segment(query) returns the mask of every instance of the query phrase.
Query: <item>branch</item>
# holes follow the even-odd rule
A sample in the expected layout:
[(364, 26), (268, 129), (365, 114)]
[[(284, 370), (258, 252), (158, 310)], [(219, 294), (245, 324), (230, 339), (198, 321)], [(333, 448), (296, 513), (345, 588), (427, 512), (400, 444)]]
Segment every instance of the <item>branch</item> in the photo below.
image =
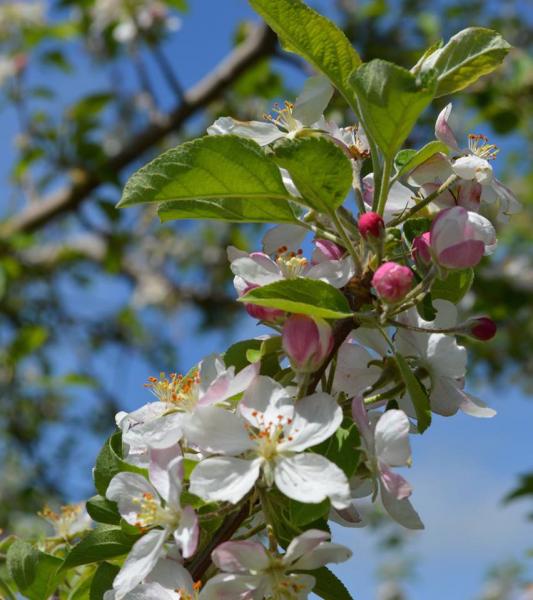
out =
[(0, 229), (0, 235), (6, 237), (13, 234), (31, 232), (45, 225), (57, 217), (78, 207), (100, 184), (105, 183), (102, 173), (118, 173), (137, 159), (171, 132), (177, 129), (190, 117), (214, 100), (244, 72), (262, 58), (275, 53), (276, 39), (272, 31), (264, 24), (255, 28), (243, 43), (232, 51), (213, 71), (184, 94), (183, 98), (176, 108), (160, 122), (148, 126), (127, 143), (119, 153), (111, 157), (96, 171), (80, 171), (69, 186), (32, 205), (3, 224)]

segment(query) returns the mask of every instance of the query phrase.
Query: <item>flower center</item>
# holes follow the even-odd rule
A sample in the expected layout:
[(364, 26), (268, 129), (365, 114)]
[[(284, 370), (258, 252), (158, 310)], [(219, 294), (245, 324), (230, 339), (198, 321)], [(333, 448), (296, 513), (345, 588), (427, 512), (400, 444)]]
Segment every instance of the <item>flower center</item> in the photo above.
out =
[(174, 529), (179, 525), (180, 515), (178, 512), (169, 510), (162, 507), (158, 499), (150, 492), (145, 492), (142, 497), (132, 499), (133, 503), (139, 505), (139, 510), (137, 513), (137, 520), (134, 525), (140, 529), (145, 529), (154, 526), (169, 526)]
[(275, 116), (267, 114), (264, 115), (264, 119), (271, 122), (279, 128), (288, 133), (294, 133), (302, 128), (301, 123), (293, 117), (292, 113), (294, 105), (286, 100), (282, 109), (278, 103), (274, 104), (273, 109)]
[(308, 261), (303, 255), (302, 249), (298, 249), (297, 252), (288, 252), (286, 245), (277, 249), (275, 257), (275, 261), (285, 279), (294, 279), (303, 276), (308, 267)]
[(272, 600), (296, 600), (301, 598), (301, 592), (306, 588), (293, 577), (288, 576), (286, 573), (286, 568), (281, 559), (275, 558), (273, 557), (269, 566), (265, 572), (271, 577), (272, 591)]
[(247, 423), (246, 427), (248, 431), (249, 438), (257, 443), (257, 454), (262, 457), (267, 461), (273, 460), (278, 455), (278, 445), (286, 440), (292, 441), (291, 435), (286, 437), (284, 428), (292, 423), (292, 419), (281, 415), (277, 415), (276, 420), (266, 422), (264, 419), (264, 414), (254, 410), (252, 414), (259, 422), (259, 427), (254, 427)]
[(189, 375), (185, 377), (181, 374), (171, 373), (167, 378), (164, 373), (160, 373), (160, 378), (150, 377), (145, 387), (149, 388), (159, 401), (167, 404), (174, 408), (181, 408), (188, 411), (192, 411), (196, 406), (198, 399), (199, 386), (200, 380), (199, 371), (196, 369)]
[(47, 504), (40, 513), (37, 514), (52, 524), (57, 533), (61, 537), (68, 537), (70, 533), (70, 529), (72, 525), (80, 515), (83, 509), (83, 504), (77, 504), (73, 505), (69, 505), (61, 506), (58, 513), (54, 512)]
[(496, 145), (488, 143), (488, 138), (481, 134), (469, 134), (468, 138), (469, 140), (469, 149), (472, 154), (486, 160), (494, 160), (500, 149)]

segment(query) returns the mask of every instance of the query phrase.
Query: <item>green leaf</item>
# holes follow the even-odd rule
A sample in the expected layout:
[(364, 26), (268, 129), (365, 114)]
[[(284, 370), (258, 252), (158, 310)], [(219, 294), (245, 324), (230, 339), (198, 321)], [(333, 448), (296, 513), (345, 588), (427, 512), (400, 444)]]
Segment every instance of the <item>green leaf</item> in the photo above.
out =
[(396, 177), (400, 177), (416, 168), (430, 158), (430, 157), (439, 152), (446, 154), (448, 153), (448, 147), (443, 143), (437, 140), (435, 140), (430, 142), (417, 151), (409, 149), (400, 150), (396, 156), (394, 161), (397, 172)]
[(90, 596), (90, 590), (93, 580), (94, 574), (97, 568), (93, 567), (86, 567), (70, 592), (67, 600), (89, 600)]
[(446, 300), (456, 304), (467, 294), (471, 287), (474, 280), (474, 270), (470, 268), (462, 270), (448, 272), (446, 279), (438, 279), (432, 284), (431, 293), (433, 300), (438, 298)]
[(91, 585), (89, 597), (90, 600), (103, 600), (103, 597), (106, 591), (112, 589), (113, 581), (120, 569), (119, 567), (106, 562), (101, 563), (96, 571)]
[(126, 471), (146, 475), (146, 470), (130, 464), (122, 460), (122, 441), (121, 432), (114, 432), (105, 443), (96, 460), (93, 476), (96, 489), (101, 496), (104, 496), (110, 481), (119, 472)]
[[(255, 200), (256, 204), (262, 200), (275, 200), (284, 202), (291, 197), (284, 185), (278, 168), (258, 144), (251, 140), (232, 135), (203, 137), (168, 150), (139, 170), (128, 180), (118, 206), (123, 207), (141, 203), (175, 201), (189, 201), (187, 210), (192, 211), (190, 201), (198, 200)], [(208, 210), (204, 203), (200, 205), (199, 212)]]
[(108, 500), (104, 497), (97, 495), (89, 499), (86, 504), (87, 511), (88, 513), (94, 521), (101, 523), (116, 525), (120, 524), (121, 517), (118, 511), (116, 503)]
[(401, 67), (387, 61), (376, 59), (361, 66), (351, 77), (351, 82), (357, 94), (357, 103), (365, 131), (374, 141), (389, 160), (393, 158), (410, 133), (420, 115), (432, 100), (436, 86), (436, 78), (429, 74), (424, 77), (418, 77)]
[(318, 569), (305, 572), (313, 575), (316, 579), (316, 583), (313, 592), (324, 600), (353, 600), (351, 595), (344, 585), (330, 570), (325, 567), (322, 567)]
[(529, 473), (520, 476), (520, 483), (517, 488), (511, 491), (504, 499), (505, 503), (527, 496), (533, 496), (533, 474)]
[(24, 596), (30, 600), (46, 600), (53, 594), (59, 581), (58, 570), (62, 563), (60, 558), (39, 551), (27, 543), (18, 540), (10, 546), (7, 555), (7, 567), (10, 575)]
[(419, 236), (426, 232), (430, 230), (432, 220), (426, 217), (417, 217), (415, 218), (411, 218), (404, 222), (403, 227), (403, 232), (408, 242), (411, 243), (415, 237)]
[(408, 392), (416, 412), (418, 426), (418, 430), (421, 434), (430, 426), (432, 417), (429, 398), (425, 390), (413, 373), (409, 365), (405, 359), (401, 354), (397, 353), (395, 356), (395, 361), (398, 367), (400, 374)]
[(317, 446), (313, 447), (313, 451), (323, 455), (343, 470), (347, 477), (349, 478), (354, 474), (362, 455), (360, 448), (360, 437), (357, 428), (353, 422), (346, 419), (334, 435)]
[(93, 563), (127, 554), (139, 536), (126, 535), (120, 527), (111, 527), (103, 526), (92, 531), (70, 550), (63, 563), (62, 570), (85, 564)]
[(232, 345), (224, 354), (224, 361), (227, 366), (235, 366), (237, 372), (238, 372), (253, 362), (261, 361), (260, 374), (272, 377), (276, 375), (280, 369), (279, 365), (278, 352), (281, 346), (281, 340), (280, 336), (274, 336), (265, 340), (259, 340), (255, 339), (245, 340)]
[(350, 191), (353, 177), (352, 167), (349, 160), (338, 146), (323, 136), (318, 137), (305, 137), (290, 141), (286, 140), (275, 147), (275, 160), (279, 166), (286, 169), (290, 174), (296, 186), (302, 195), (306, 204), (319, 211), (327, 213), (341, 205)]
[(330, 510), (330, 502), (328, 498), (319, 503), (307, 504), (290, 499), (288, 505), (289, 513), (291, 522), (298, 527), (303, 527), (323, 517), (327, 517)]
[(158, 209), (158, 216), (162, 223), (173, 220), (192, 219), (198, 220), (202, 219), (218, 220), (230, 222), (268, 223), (293, 223), (297, 221), (292, 203), (282, 200), (271, 200), (267, 198), (249, 198), (245, 199), (239, 198), (232, 198), (202, 199), (198, 198), (193, 200), (183, 200), (166, 202), (162, 203)]
[(322, 281), (302, 278), (278, 281), (264, 286), (255, 288), (239, 298), (239, 301), (284, 310), (288, 312), (332, 319), (350, 317), (352, 313), (347, 300), (339, 290)]
[(332, 83), (343, 95), (349, 104), (353, 104), (353, 92), (349, 84), (349, 76), (361, 63), (361, 59), (343, 32), (331, 21), (313, 10), (300, 0), (250, 0), (251, 5), (277, 34), (285, 50), (296, 53), (329, 78)]
[(416, 66), (423, 72), (435, 71), (437, 75), (437, 83), (436, 96), (438, 97), (454, 93), (463, 89), (476, 81), (482, 76), (492, 72), (501, 64), (511, 47), (498, 32), (480, 27), (472, 27), (461, 31), (452, 37), (446, 45), (432, 53)]

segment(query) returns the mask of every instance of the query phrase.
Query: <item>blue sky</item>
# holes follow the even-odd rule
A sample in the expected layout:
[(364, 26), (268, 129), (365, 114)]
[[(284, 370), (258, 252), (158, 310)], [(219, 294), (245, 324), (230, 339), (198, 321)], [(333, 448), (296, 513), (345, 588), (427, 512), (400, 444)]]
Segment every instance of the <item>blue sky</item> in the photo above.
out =
[[(485, 385), (474, 391), (499, 412), (493, 420), (479, 420), (460, 415), (450, 419), (437, 418), (429, 432), (413, 440), (414, 464), (406, 475), (414, 488), (413, 502), (426, 525), (426, 531), (411, 535), (408, 553), (416, 559), (416, 577), (408, 587), (410, 600), (474, 600), (489, 566), (512, 558), (523, 559), (526, 550), (532, 546), (532, 527), (524, 518), (530, 507), (522, 502), (502, 507), (501, 499), (515, 483), (517, 475), (532, 467), (531, 426), (533, 419), (533, 406), (516, 387), (503, 384), (497, 388)], [(231, 46), (231, 38), (238, 20), (254, 16), (244, 0), (191, 0), (191, 12), (183, 19), (183, 27), (165, 50), (185, 86), (191, 85), (218, 63)], [(366, 600), (374, 597), (376, 570), (381, 561), (374, 534), (365, 530), (336, 530), (337, 540), (348, 544), (354, 551), (353, 561), (337, 569), (356, 598)], [(111, 351), (97, 362), (102, 375), (122, 388), (125, 409), (132, 409), (149, 400), (142, 384), (151, 373), (147, 365), (134, 356), (113, 355)], [(175, 343), (191, 363), (180, 365), (182, 371), (214, 349), (222, 351), (230, 342), (260, 333), (250, 320), (245, 320), (229, 337), (218, 334), (191, 337), (190, 331), (196, 315), (187, 313), (171, 324)], [(99, 89), (104, 82), (102, 69), (86, 64), (83, 73), (74, 80), (57, 74), (50, 81), (69, 102), (86, 89)], [(3, 135), (0, 139), (0, 177), (5, 191), (15, 128), (12, 114), (5, 112), (0, 114)], [(111, 301), (122, 302), (126, 289), (102, 279), (90, 292), (90, 302), (80, 295), (80, 310), (90, 310), (95, 301), (102, 305)], [(69, 475), (73, 498), (88, 489), (90, 474), (97, 446), (79, 447), (80, 459), (88, 468)], [(68, 370), (68, 347), (63, 347), (58, 355), (62, 368)], [(295, 88), (300, 76), (291, 71)], [(49, 440), (53, 439), (55, 430), (50, 427)], [(75, 411), (88, 410), (77, 405)], [(325, 0), (317, 5), (332, 5)]]

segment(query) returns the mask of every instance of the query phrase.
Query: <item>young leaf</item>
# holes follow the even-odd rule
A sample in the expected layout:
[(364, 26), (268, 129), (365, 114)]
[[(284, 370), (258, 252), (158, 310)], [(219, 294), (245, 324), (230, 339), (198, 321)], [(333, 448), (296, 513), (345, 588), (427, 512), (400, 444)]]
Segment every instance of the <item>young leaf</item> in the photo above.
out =
[(440, 298), (456, 304), (467, 294), (470, 289), (474, 279), (474, 273), (473, 269), (465, 269), (463, 270), (449, 272), (445, 280), (437, 279), (433, 284), (431, 290), (431, 295), (434, 300)]
[(383, 60), (377, 59), (361, 66), (350, 78), (357, 95), (357, 103), (365, 131), (375, 141), (387, 159), (392, 159), (410, 133), (420, 115), (433, 98), (436, 86), (436, 78), (430, 74), (424, 77), (418, 77), (401, 67)]
[(232, 222), (267, 223), (293, 223), (297, 221), (292, 204), (284, 200), (273, 200), (266, 198), (226, 198), (206, 199), (198, 198), (193, 200), (185, 200), (163, 202), (158, 209), (158, 215), (162, 223), (174, 220), (193, 219), (197, 220), (202, 219), (218, 220)]
[(9, 573), (24, 596), (30, 600), (47, 600), (55, 590), (59, 579), (58, 570), (62, 563), (60, 558), (41, 552), (24, 542), (18, 540), (11, 545), (7, 554), (7, 566)]
[(412, 402), (416, 413), (418, 427), (418, 431), (422, 433), (430, 426), (432, 417), (429, 398), (426, 392), (411, 370), (411, 369), (404, 357), (398, 353), (395, 356), (395, 360)]
[(291, 499), (288, 503), (288, 508), (291, 522), (298, 527), (303, 527), (321, 518), (328, 516), (330, 509), (330, 503), (329, 499), (326, 499), (320, 503), (308, 504), (302, 503)]
[(405, 237), (410, 244), (413, 241), (415, 237), (419, 236), (426, 232), (430, 229), (432, 221), (426, 217), (415, 217), (408, 220), (404, 222), (403, 227), (403, 232)]
[(292, 141), (288, 140), (278, 145), (275, 149), (275, 160), (279, 166), (286, 169), (290, 174), (294, 183), (302, 195), (306, 204), (319, 211), (327, 213), (341, 205), (350, 191), (353, 177), (352, 168), (349, 160), (338, 146), (324, 137), (305, 137)]
[(120, 431), (111, 435), (105, 443), (96, 460), (93, 476), (94, 482), (96, 489), (101, 496), (104, 496), (110, 481), (116, 474), (122, 471), (128, 471), (145, 475), (146, 470), (127, 463), (122, 460), (122, 439)]
[(315, 577), (316, 581), (313, 591), (315, 594), (324, 600), (353, 600), (351, 595), (344, 585), (330, 570), (325, 567), (321, 567), (321, 568), (307, 572)]
[(62, 570), (85, 564), (87, 564), (121, 556), (127, 554), (138, 537), (125, 534), (120, 527), (112, 527), (102, 526), (92, 531), (70, 550), (65, 559), (62, 566)]
[(118, 566), (106, 562), (102, 562), (99, 566), (94, 575), (90, 589), (89, 596), (89, 600), (103, 600), (105, 592), (112, 588), (113, 581), (120, 569)]
[(400, 177), (414, 169), (435, 154), (439, 152), (447, 154), (448, 150), (447, 146), (443, 143), (437, 140), (433, 140), (418, 150), (409, 150), (411, 149), (400, 150), (394, 159), (394, 163), (397, 170), (396, 176)]
[(116, 503), (108, 500), (104, 497), (97, 495), (89, 499), (86, 504), (86, 508), (88, 513), (94, 521), (101, 523), (116, 525), (120, 524), (121, 517), (118, 511)]
[(350, 74), (361, 64), (361, 59), (343, 32), (331, 21), (313, 10), (300, 0), (250, 0), (250, 4), (264, 19), (267, 23), (278, 35), (285, 50), (298, 54), (318, 70), (329, 78), (332, 83), (341, 93), (349, 104), (353, 104), (353, 92), (348, 82)]
[(280, 309), (289, 312), (331, 319), (350, 317), (352, 313), (347, 300), (341, 292), (332, 286), (322, 281), (302, 278), (278, 281), (270, 284), (252, 289), (238, 300), (242, 302)]
[(433, 68), (437, 74), (437, 82), (436, 97), (452, 94), (463, 89), (485, 75), (496, 69), (504, 59), (511, 47), (498, 32), (489, 29), (478, 27), (472, 27), (461, 31), (452, 37), (446, 45), (427, 56), (417, 67), (423, 72), (427, 72)]
[(165, 152), (135, 173), (128, 181), (118, 206), (121, 207), (150, 202), (209, 200), (227, 199), (232, 200), (276, 200), (285, 201), (291, 197), (284, 185), (278, 168), (258, 144), (251, 140), (232, 135), (205, 136), (183, 144)]

